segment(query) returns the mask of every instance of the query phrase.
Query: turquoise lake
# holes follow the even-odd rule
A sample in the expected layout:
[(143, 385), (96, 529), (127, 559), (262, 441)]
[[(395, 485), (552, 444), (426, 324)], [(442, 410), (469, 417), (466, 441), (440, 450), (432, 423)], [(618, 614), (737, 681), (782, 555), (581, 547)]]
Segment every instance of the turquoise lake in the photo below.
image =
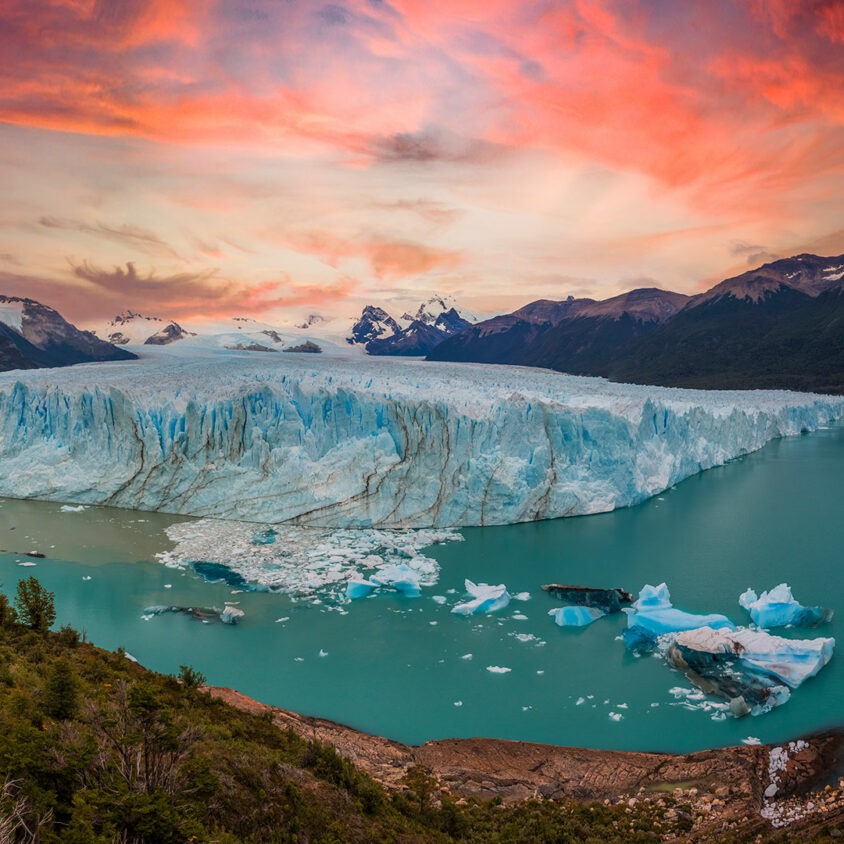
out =
[[(100, 647), (125, 649), (149, 668), (173, 674), (185, 663), (203, 672), (211, 684), (234, 687), (264, 702), (346, 723), (356, 728), (412, 743), (444, 737), (490, 736), (597, 748), (684, 751), (737, 743), (749, 735), (773, 742), (844, 723), (844, 652), (795, 692), (789, 702), (763, 717), (719, 720), (680, 705), (669, 690), (691, 685), (657, 658), (631, 656), (617, 639), (626, 623), (623, 615), (610, 616), (580, 630), (559, 629), (546, 613), (558, 603), (539, 589), (546, 582), (622, 587), (635, 593), (646, 583), (668, 582), (675, 607), (695, 612), (721, 612), (743, 625), (749, 621), (736, 599), (749, 585), (760, 591), (788, 581), (798, 601), (832, 607), (837, 617), (814, 631), (772, 631), (794, 637), (837, 636), (844, 617), (844, 428), (773, 442), (762, 450), (692, 478), (637, 507), (602, 515), (502, 527), (464, 529), (464, 540), (426, 550), (441, 566), (440, 582), (416, 600), (385, 593), (345, 606), (346, 615), (276, 594), (253, 592), (232, 596), (230, 586), (206, 583), (193, 574), (163, 567), (153, 556), (171, 546), (163, 531), (180, 517), (102, 508), (63, 513), (58, 504), (0, 499), (0, 570), (4, 592), (11, 595), (19, 578), (34, 574), (55, 594), (59, 624), (72, 624)], [(514, 601), (500, 613), (463, 619), (430, 598), (453, 589), (462, 594), (464, 579), (506, 584), (511, 593), (530, 591), (531, 601)], [(247, 614), (241, 625), (205, 624), (175, 613), (144, 619), (141, 610), (150, 605), (220, 606), (234, 599)], [(49, 556), (32, 567), (21, 567), (22, 554), (35, 548)], [(489, 672), (490, 665), (512, 669), (507, 673)]]

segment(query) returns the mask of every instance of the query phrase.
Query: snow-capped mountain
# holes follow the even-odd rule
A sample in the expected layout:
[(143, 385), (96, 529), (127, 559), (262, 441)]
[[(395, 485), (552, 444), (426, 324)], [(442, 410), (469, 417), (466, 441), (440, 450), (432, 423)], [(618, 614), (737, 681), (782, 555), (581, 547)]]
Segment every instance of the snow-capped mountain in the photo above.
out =
[(109, 360), (130, 360), (137, 356), (101, 340), (88, 331), (81, 331), (67, 321), (55, 310), (34, 300), (26, 298), (0, 296), (0, 370), (66, 366), (78, 363)]
[(192, 336), (196, 336), (196, 332), (189, 332), (176, 322), (171, 322), (149, 337), (144, 342), (145, 345), (166, 345)]
[(414, 313), (406, 312), (397, 320), (380, 306), (366, 305), (346, 342), (363, 345), (370, 355), (397, 355), (412, 356), (428, 354), (446, 339), (462, 331), (476, 321), (476, 316), (458, 310), (452, 297), (434, 296), (421, 304)]

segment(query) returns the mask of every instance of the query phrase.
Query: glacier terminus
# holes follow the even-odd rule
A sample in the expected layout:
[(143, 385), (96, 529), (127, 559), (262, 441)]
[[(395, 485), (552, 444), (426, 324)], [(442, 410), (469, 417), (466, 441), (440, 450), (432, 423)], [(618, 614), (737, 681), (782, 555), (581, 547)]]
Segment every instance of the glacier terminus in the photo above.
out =
[(338, 528), (361, 527), (414, 528), (505, 524), (601, 512), (636, 504), (694, 474), (760, 448), (770, 440), (834, 424), (844, 413), (843, 397), (771, 391), (721, 392), (635, 386), (535, 369), (353, 357), (340, 354), (271, 356), (229, 351), (149, 349), (139, 361), (81, 365), (68, 369), (2, 373), (0, 386), (0, 495), (81, 504), (98, 504), (189, 515)]

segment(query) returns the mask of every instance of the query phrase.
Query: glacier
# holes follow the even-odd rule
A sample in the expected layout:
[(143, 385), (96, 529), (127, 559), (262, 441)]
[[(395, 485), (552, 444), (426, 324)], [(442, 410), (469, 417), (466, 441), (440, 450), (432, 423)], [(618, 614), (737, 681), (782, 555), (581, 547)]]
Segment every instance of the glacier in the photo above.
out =
[(107, 505), (196, 516), (338, 528), (437, 528), (501, 524), (602, 512), (636, 504), (694, 474), (760, 448), (772, 439), (828, 426), (842, 417), (844, 398), (773, 391), (707, 392), (626, 385), (534, 369), (350, 357), (332, 353), (320, 356), (258, 355), (214, 349), (144, 348), (141, 360), (2, 374), (0, 378), (0, 495), (84, 505)]

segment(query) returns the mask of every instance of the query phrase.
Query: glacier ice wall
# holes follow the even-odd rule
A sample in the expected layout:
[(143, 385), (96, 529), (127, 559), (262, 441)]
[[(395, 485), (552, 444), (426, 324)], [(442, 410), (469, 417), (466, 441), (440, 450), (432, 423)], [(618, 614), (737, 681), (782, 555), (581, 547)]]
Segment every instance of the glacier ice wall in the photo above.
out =
[(637, 503), (693, 474), (757, 449), (772, 439), (827, 425), (843, 416), (844, 398), (781, 392), (703, 392), (632, 386), (519, 368), (388, 360), (265, 360), (246, 355), (195, 357), (161, 352), (136, 362), (0, 375), (0, 495), (277, 523), (285, 521), (331, 527), (401, 527), (489, 525), (600, 512)]

